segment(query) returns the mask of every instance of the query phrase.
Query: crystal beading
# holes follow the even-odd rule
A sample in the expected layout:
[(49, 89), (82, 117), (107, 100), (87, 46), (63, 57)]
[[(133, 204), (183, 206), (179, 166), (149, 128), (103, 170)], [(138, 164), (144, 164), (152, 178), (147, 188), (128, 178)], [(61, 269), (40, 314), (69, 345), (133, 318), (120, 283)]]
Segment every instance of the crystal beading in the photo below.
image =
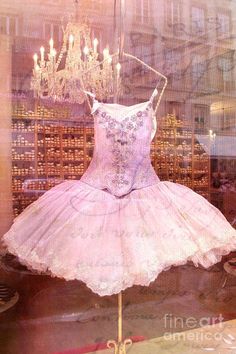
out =
[(152, 105), (154, 94), (151, 96), (150, 100), (137, 105), (129, 106), (127, 111), (126, 106), (104, 103), (97, 101), (94, 94), (89, 93), (93, 98), (93, 105), (91, 113), (94, 117), (95, 139), (95, 146), (92, 159), (87, 169), (80, 180), (90, 185), (110, 193), (119, 198), (125, 196), (133, 190), (152, 185), (160, 181), (151, 163), (150, 154), (150, 144), (151, 142), (155, 116)]
[(106, 137), (111, 140), (112, 146), (113, 160), (112, 165), (115, 171), (115, 176), (111, 181), (115, 187), (119, 188), (124, 185), (128, 185), (129, 181), (125, 176), (125, 171), (128, 166), (127, 162), (129, 161), (133, 154), (132, 145), (136, 139), (136, 133), (141, 126), (143, 126), (143, 118), (146, 118), (148, 115), (148, 111), (152, 108), (152, 104), (153, 103), (149, 102), (144, 110), (141, 110), (134, 114), (125, 118), (120, 121), (112, 117), (104, 110), (100, 108), (95, 112), (98, 118), (98, 123), (102, 125), (106, 130)]

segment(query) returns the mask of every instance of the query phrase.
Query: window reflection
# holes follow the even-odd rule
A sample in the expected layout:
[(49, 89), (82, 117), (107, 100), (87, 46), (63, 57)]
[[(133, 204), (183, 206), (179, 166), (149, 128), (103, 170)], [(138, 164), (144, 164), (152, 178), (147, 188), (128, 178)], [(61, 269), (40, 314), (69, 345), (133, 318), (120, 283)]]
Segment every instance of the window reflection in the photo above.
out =
[[(192, 0), (130, 0), (127, 4), (125, 23), (125, 49), (151, 66), (159, 70), (168, 77), (168, 86), (157, 116), (159, 133), (154, 140), (152, 150), (154, 164), (157, 172), (163, 173), (163, 178), (169, 178), (192, 187), (217, 205), (232, 219), (230, 200), (226, 198), (228, 185), (235, 185), (236, 176), (235, 167), (236, 146), (234, 138), (236, 134), (235, 75), (235, 23), (236, 3), (230, 0), (218, 5), (214, 1), (206, 2), (199, 2)], [(47, 119), (50, 126), (51, 113), (33, 101), (30, 86), (33, 53), (39, 51), (40, 46), (47, 48), (49, 39), (53, 38), (56, 49), (60, 52), (63, 36), (62, 26), (75, 14), (74, 2), (62, 1), (45, 1), (41, 5), (36, 1), (21, 12), (21, 5), (16, 1), (7, 6), (2, 2), (0, 6), (0, 34), (12, 40), (12, 70), (5, 81), (11, 86), (13, 111), (12, 122), (15, 131), (13, 139), (18, 139), (30, 128), (34, 137), (37, 125), (37, 138), (40, 144), (43, 139), (40, 122)], [(45, 149), (44, 158), (41, 151), (37, 151), (37, 167), (33, 161), (30, 165), (23, 148), (14, 147), (12, 169), (16, 175), (19, 170), (20, 178), (14, 178), (17, 188), (17, 193), (13, 194), (13, 199), (24, 207), (40, 194), (31, 194), (32, 198), (20, 193), (24, 179), (38, 177), (40, 172), (45, 180), (42, 184), (50, 186), (53, 177), (57, 178), (58, 164), (58, 146), (55, 151)], [(117, 46), (117, 40), (114, 36), (114, 3), (91, 0), (79, 1), (78, 21), (87, 16), (91, 29), (91, 36), (98, 39), (98, 50), (101, 54), (107, 44), (112, 52)], [(148, 98), (151, 91), (156, 83), (154, 75), (150, 74), (146, 68), (128, 61), (123, 67), (125, 88), (125, 96), (120, 98), (124, 104), (137, 103)], [(80, 156), (83, 162), (78, 163), (77, 169), (65, 162), (61, 163), (60, 175), (64, 176), (64, 171), (77, 171), (70, 176), (77, 179), (89, 164), (93, 147), (90, 143), (89, 148), (72, 153), (73, 148), (67, 147), (72, 151), (64, 153), (68, 160), (72, 156)], [(93, 129), (90, 125), (86, 131), (81, 132), (80, 143), (92, 142)], [(62, 117), (69, 117), (64, 113), (55, 115), (53, 123), (58, 127), (62, 127)], [(31, 176), (22, 176), (23, 170), (28, 171), (31, 166), (30, 171), (39, 171)], [(49, 165), (48, 156), (55, 156), (55, 166)], [(201, 175), (205, 158), (207, 153), (210, 163), (205, 163), (207, 167)], [(185, 161), (179, 161), (184, 150)], [(20, 156), (27, 161), (19, 163)], [(198, 171), (198, 176), (194, 177), (194, 169)], [(35, 140), (28, 140), (29, 143), (35, 144)], [(80, 107), (81, 117), (85, 114)], [(32, 145), (28, 152), (32, 153)], [(165, 131), (163, 126), (169, 126)], [(50, 176), (45, 172), (50, 170)]]

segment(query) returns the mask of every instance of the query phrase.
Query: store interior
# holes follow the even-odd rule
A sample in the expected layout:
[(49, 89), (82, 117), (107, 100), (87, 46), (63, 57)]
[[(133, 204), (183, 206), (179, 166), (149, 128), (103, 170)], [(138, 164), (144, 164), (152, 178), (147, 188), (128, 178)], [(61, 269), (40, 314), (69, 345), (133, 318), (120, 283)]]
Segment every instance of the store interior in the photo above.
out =
[[(79, 180), (90, 164), (94, 150), (94, 120), (88, 109), (92, 101), (85, 97), (83, 90), (94, 91), (98, 100), (108, 103), (114, 102), (114, 94), (120, 104), (129, 105), (147, 101), (157, 84), (160, 93), (164, 82), (140, 62), (120, 56), (114, 70), (110, 60), (101, 69), (97, 64), (118, 50), (129, 53), (167, 77), (168, 82), (156, 113), (157, 126), (150, 153), (152, 165), (160, 180), (183, 184), (199, 194), (220, 210), (232, 226), (236, 229), (236, 89), (235, 85), (236, 5), (234, 1), (224, 0), (195, 1), (191, 0), (83, 0), (77, 1), (15, 0), (10, 3), (5, 1), (0, 2), (0, 66), (1, 70), (0, 87), (1, 114), (0, 127), (0, 237), (8, 231), (14, 220), (28, 206), (53, 187), (65, 180)], [(221, 261), (209, 268), (196, 267), (190, 262), (163, 272), (147, 287), (135, 285), (123, 291), (123, 338), (132, 337), (137, 346), (129, 353), (202, 353), (207, 351), (236, 353), (236, 267), (227, 263), (236, 257), (236, 251), (222, 256)], [(117, 336), (117, 295), (99, 297), (81, 281), (75, 280), (68, 281), (47, 275), (40, 275), (22, 265), (16, 257), (10, 254), (3, 254), (0, 259), (0, 352), (6, 354), (29, 354), (104, 353), (114, 353), (103, 344)], [(210, 343), (187, 340), (165, 341), (165, 334), (199, 329), (203, 324), (220, 323), (220, 315), (226, 325), (225, 334)], [(81, 75), (85, 75), (83, 89), (76, 86)], [(191, 326), (187, 322), (191, 318), (195, 321)], [(43, 68), (45, 60), (50, 64)], [(80, 44), (75, 48), (76, 38)], [(152, 340), (158, 340), (155, 347)]]

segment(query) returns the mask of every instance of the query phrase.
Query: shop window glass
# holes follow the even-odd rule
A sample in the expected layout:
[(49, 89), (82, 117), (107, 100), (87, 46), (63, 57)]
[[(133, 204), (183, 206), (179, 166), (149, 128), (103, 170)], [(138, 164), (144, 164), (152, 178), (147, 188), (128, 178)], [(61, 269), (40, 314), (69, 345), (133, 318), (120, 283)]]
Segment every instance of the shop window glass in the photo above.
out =
[(229, 35), (230, 33), (230, 16), (227, 14), (223, 13), (219, 13), (217, 16), (217, 32), (219, 36), (224, 35)]
[(167, 0), (165, 3), (165, 16), (166, 24), (169, 29), (173, 29), (182, 22), (181, 15), (181, 4), (179, 0)]
[(137, 23), (146, 23), (150, 22), (150, 0), (135, 0), (135, 18)]
[(205, 32), (205, 13), (204, 9), (199, 7), (193, 6), (192, 9), (192, 30), (193, 34), (198, 34), (196, 35), (204, 34)]
[(206, 89), (207, 77), (207, 66), (206, 57), (203, 55), (198, 54), (194, 54), (192, 60), (192, 87), (195, 88), (199, 88)]
[[(123, 50), (139, 59), (120, 57), (121, 68), (119, 73), (123, 87), (117, 98), (115, 89), (104, 98), (96, 97), (101, 103), (101, 122), (106, 129), (104, 139), (108, 138), (116, 144), (108, 151), (114, 153), (112, 164), (118, 175), (126, 171), (126, 159), (131, 158), (127, 149), (130, 140), (140, 144), (139, 133), (144, 127), (145, 112), (119, 117), (122, 121), (118, 125), (106, 111), (102, 103), (117, 103), (128, 107), (126, 111), (131, 112), (130, 106), (147, 102), (156, 85), (160, 94), (164, 80), (155, 74), (155, 69), (166, 77), (168, 82), (156, 114), (152, 116), (157, 128), (150, 145), (150, 154), (152, 166), (160, 181), (176, 182), (180, 185), (177, 192), (167, 183), (166, 193), (175, 203), (167, 203), (161, 194), (159, 209), (152, 210), (152, 202), (142, 214), (144, 202), (139, 202), (139, 209), (135, 209), (130, 225), (142, 226), (142, 218), (155, 217), (175, 209), (177, 217), (172, 231), (179, 222), (183, 229), (178, 235), (186, 237), (184, 220), (192, 226), (205, 219), (195, 215), (195, 202), (182, 186), (188, 187), (217, 207), (234, 228), (236, 227), (236, 0), (121, 0), (125, 3), (124, 19), (120, 21), (120, 0), (66, 0), (22, 1), (1, 1), (0, 10), (0, 39), (2, 52), (0, 58), (0, 91), (1, 109), (0, 130), (5, 132), (0, 141), (0, 198), (3, 202), (0, 209), (5, 222), (0, 222), (0, 238), (3, 233), (2, 227), (8, 225), (31, 204), (56, 185), (64, 181), (79, 181), (90, 165), (95, 149), (95, 121), (83, 92), (77, 102), (53, 101), (57, 96), (38, 98), (32, 88), (33, 69), (45, 63), (41, 58), (48, 60), (50, 48), (49, 41), (52, 37), (57, 60), (63, 49), (58, 68), (52, 58), (51, 65), (45, 66), (53, 79), (50, 88), (59, 81), (65, 84), (58, 95), (69, 87), (74, 94), (81, 92), (81, 72), (95, 62), (96, 55), (91, 56), (94, 37), (98, 40), (97, 51), (99, 63), (104, 59), (104, 48), (108, 48), (111, 55), (125, 39)], [(88, 294), (87, 289), (61, 281), (42, 278), (42, 290), (38, 276), (17, 277), (27, 269), (20, 266), (16, 271), (8, 273), (6, 279), (13, 274), (17, 287), (30, 298), (25, 311), (22, 306), (16, 308), (16, 318), (35, 320), (35, 338), (29, 335), (27, 339), (12, 336), (11, 322), (13, 311), (9, 313), (10, 323), (6, 321), (7, 349), (4, 340), (1, 346), (3, 353), (15, 353), (15, 343), (29, 343), (26, 352), (32, 352), (41, 330), (37, 325), (38, 319), (63, 318), (71, 314), (72, 323), (85, 306), (83, 300)], [(219, 289), (217, 299), (232, 290), (221, 288), (221, 274), (224, 270), (223, 264), (207, 272), (201, 268), (194, 274), (193, 267), (186, 267), (163, 274), (163, 302), (171, 313), (169, 294), (183, 294), (183, 300), (192, 285), (195, 306), (184, 307), (186, 316), (194, 317), (193, 310), (209, 306), (210, 312), (220, 310), (215, 297), (208, 291), (210, 280), (216, 281), (213, 287)], [(78, 350), (78, 331), (68, 331), (69, 316), (66, 321), (61, 321), (59, 331), (66, 330), (62, 333), (48, 330), (42, 332), (46, 339), (39, 345), (43, 353), (57, 353), (62, 349), (53, 336), (63, 335), (63, 350)], [(62, 233), (55, 243), (63, 239), (63, 230), (67, 231), (65, 236), (68, 240), (76, 218), (67, 219), (81, 200), (87, 199), (88, 207), (77, 210), (79, 215), (93, 211), (93, 193), (70, 200), (67, 214), (59, 213), (56, 222)], [(77, 42), (75, 55), (68, 60), (71, 43), (63, 47), (63, 29), (71, 21), (79, 26), (86, 23), (89, 28), (89, 37)], [(92, 92), (95, 84), (106, 89), (112, 83), (116, 84), (108, 70), (103, 78), (99, 69), (104, 67), (100, 64), (91, 70), (87, 78)], [(98, 332), (88, 330), (84, 345), (106, 341), (109, 330), (104, 321), (103, 339)], [(165, 329), (161, 326), (153, 327), (151, 321), (146, 321), (147, 327), (145, 334), (148, 338), (160, 337)], [(54, 71), (64, 69), (65, 63), (69, 66), (68, 75), (59, 80)], [(39, 226), (41, 231), (47, 216), (54, 218), (56, 209), (49, 215), (42, 199), (42, 206), (46, 211)], [(49, 234), (46, 243), (42, 242), (44, 253), (52, 243), (53, 234)], [(141, 292), (138, 298), (139, 306), (145, 308), (149, 300), (141, 297)], [(129, 215), (129, 203), (124, 203), (125, 209), (119, 208), (120, 215), (124, 212)], [(79, 62), (72, 62), (78, 57), (83, 60), (83, 69), (78, 73)], [(54, 308), (55, 294), (64, 308)], [(234, 313), (234, 307), (227, 303), (227, 315)], [(128, 187), (129, 181), (122, 178), (116, 182)], [(45, 83), (47, 76), (38, 75), (39, 84)], [(73, 241), (77, 241), (77, 236), (81, 229), (74, 228)], [(100, 230), (95, 230), (91, 237), (95, 243)], [(109, 215), (106, 219), (106, 226), (114, 215), (109, 207)], [(111, 201), (108, 190), (102, 190), (103, 196)], [(87, 38), (92, 43), (89, 52), (85, 47)], [(150, 300), (157, 301), (157, 293), (148, 295)], [(101, 299), (100, 311), (104, 310), (106, 301)], [(186, 205), (188, 197), (191, 205), (189, 214)], [(31, 234), (28, 242), (25, 238), (22, 245), (31, 244)], [(103, 213), (103, 203), (100, 209), (96, 207), (96, 213)], [(74, 191), (68, 187), (66, 199)], [(145, 144), (141, 152), (146, 156), (147, 150)], [(49, 224), (49, 231), (54, 231), (54, 224)], [(31, 254), (38, 261), (32, 245)], [(154, 71), (148, 69), (141, 61), (152, 67)], [(201, 229), (197, 235), (204, 234), (206, 229)], [(140, 180), (148, 177), (146, 170)], [(109, 177), (108, 181), (111, 185), (115, 180)], [(61, 208), (60, 199), (60, 195), (56, 205)], [(136, 252), (126, 249), (130, 256)], [(88, 318), (85, 323), (90, 329), (90, 323)], [(139, 121), (139, 128), (135, 124), (137, 116)], [(179, 199), (183, 208), (177, 208)], [(142, 154), (138, 152), (138, 159), (143, 159)], [(158, 96), (154, 98), (154, 107), (158, 100)], [(41, 211), (35, 207), (34, 215)], [(107, 282), (105, 271), (103, 286)], [(87, 307), (95, 303), (92, 298)], [(143, 192), (135, 190), (137, 196)], [(201, 276), (197, 280), (192, 274)], [(134, 152), (132, 164), (136, 157)], [(89, 97), (91, 105), (93, 98)]]
[(17, 26), (18, 24), (18, 20), (16, 17), (8, 16), (0, 16), (0, 32), (1, 34), (5, 34), (13, 36), (17, 35), (18, 31), (17, 32), (18, 28)]

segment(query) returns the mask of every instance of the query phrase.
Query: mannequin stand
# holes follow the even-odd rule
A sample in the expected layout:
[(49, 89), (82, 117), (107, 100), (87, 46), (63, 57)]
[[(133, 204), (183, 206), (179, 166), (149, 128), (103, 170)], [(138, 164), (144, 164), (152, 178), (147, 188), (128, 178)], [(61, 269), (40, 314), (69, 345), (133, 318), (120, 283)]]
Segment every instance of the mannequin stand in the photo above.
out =
[(110, 348), (114, 347), (114, 354), (126, 354), (126, 345), (130, 345), (132, 344), (132, 340), (130, 338), (123, 341), (122, 338), (122, 293), (121, 291), (118, 295), (118, 341), (112, 340), (108, 340), (107, 343), (107, 347)]

